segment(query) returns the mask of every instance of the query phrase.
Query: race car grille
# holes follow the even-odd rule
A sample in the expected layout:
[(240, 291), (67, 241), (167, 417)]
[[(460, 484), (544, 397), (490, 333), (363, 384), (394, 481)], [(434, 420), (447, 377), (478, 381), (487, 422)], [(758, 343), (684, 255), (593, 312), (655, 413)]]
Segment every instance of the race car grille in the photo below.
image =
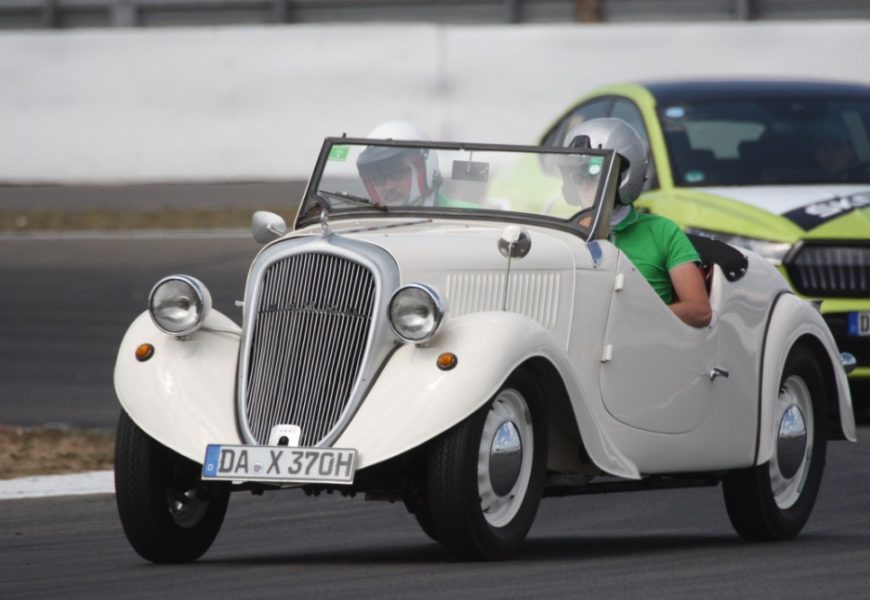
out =
[(306, 253), (279, 259), (264, 270), (259, 294), (249, 357), (245, 413), (249, 429), (257, 443), (266, 444), (273, 427), (278, 424), (291, 424), (301, 427), (300, 446), (316, 446), (338, 422), (350, 399), (351, 393), (360, 371), (371, 324), (375, 300), (375, 282), (372, 273), (360, 264), (334, 255), (315, 253)]
[(805, 245), (785, 266), (788, 274), (796, 290), (803, 295), (818, 297), (866, 297), (870, 291), (870, 246)]

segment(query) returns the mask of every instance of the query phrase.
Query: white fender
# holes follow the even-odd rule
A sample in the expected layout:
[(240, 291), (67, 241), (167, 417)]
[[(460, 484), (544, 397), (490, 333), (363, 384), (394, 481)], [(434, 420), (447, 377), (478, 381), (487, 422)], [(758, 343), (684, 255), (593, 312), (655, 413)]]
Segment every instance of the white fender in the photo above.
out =
[[(136, 424), (151, 437), (180, 454), (201, 463), (208, 443), (238, 444), (242, 442), (237, 431), (235, 415), (236, 367), (240, 341), (240, 329), (232, 320), (212, 309), (201, 328), (185, 340), (180, 340), (157, 329), (147, 312), (142, 313), (128, 328), (120, 347), (114, 373), (115, 389), (122, 407)], [(146, 342), (154, 345), (154, 355), (148, 360), (140, 363), (135, 357), (136, 346)]]
[[(524, 316), (506, 312), (483, 312), (448, 320), (435, 338), (423, 348), (406, 343), (391, 356), (344, 432), (333, 446), (358, 449), (358, 468), (374, 465), (421, 445), (468, 417), (494, 395), (508, 374), (527, 359), (538, 356), (549, 359), (561, 375), (570, 396), (587, 453), (599, 468), (615, 476), (639, 478), (637, 467), (619, 451), (588, 410), (582, 388), (563, 349), (558, 346), (552, 332)], [(157, 330), (146, 311), (133, 322), (122, 341), (115, 369), (115, 389), (125, 411), (141, 429), (162, 444), (201, 464), (208, 443), (243, 444), (236, 426), (235, 403), (236, 369), (240, 339), (240, 328), (219, 312), (212, 310), (203, 328), (184, 341)], [(443, 351), (453, 351), (460, 360), (452, 371), (439, 371), (435, 358)], [(144, 363), (135, 359), (135, 348), (144, 341), (155, 345), (154, 357)]]
[[(598, 467), (609, 473), (623, 477), (639, 478), (638, 469), (615, 446), (590, 412), (580, 385), (563, 348), (558, 347), (553, 333), (532, 320), (512, 312), (493, 312), (474, 313), (446, 321), (436, 336), (425, 346), (403, 345), (391, 356), (348, 426), (335, 443), (335, 447), (357, 448), (359, 468), (378, 463), (406, 452), (439, 435), (472, 414), (494, 396), (508, 374), (529, 358), (541, 356), (551, 361), (562, 376), (575, 410), (575, 417), (588, 454)], [(436, 364), (436, 357), (447, 350), (458, 356), (457, 367), (448, 371), (440, 371)]]
[(856, 441), (855, 424), (850, 392), (845, 372), (840, 365), (840, 359), (836, 344), (821, 315), (808, 303), (791, 294), (782, 294), (775, 303), (765, 342), (761, 390), (760, 438), (756, 465), (762, 465), (771, 459), (776, 441), (778, 424), (774, 419), (775, 406), (782, 374), (788, 354), (797, 339), (805, 335), (810, 335), (818, 339), (827, 351), (828, 357), (834, 367), (841, 424), (845, 438), (852, 442)]

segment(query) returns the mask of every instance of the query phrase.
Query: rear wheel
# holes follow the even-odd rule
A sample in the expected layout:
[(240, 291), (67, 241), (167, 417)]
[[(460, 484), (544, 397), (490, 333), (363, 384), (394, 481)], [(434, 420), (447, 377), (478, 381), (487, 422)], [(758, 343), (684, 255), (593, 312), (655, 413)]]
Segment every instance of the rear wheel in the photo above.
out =
[(430, 451), (428, 470), (428, 497), (434, 537), (456, 556), (465, 559), (487, 559), (506, 558), (517, 551), (533, 522), (541, 496), (546, 465), (547, 440), (544, 407), (538, 386), (529, 374), (520, 370), (508, 380), (487, 405), (433, 442)]
[(825, 461), (827, 436), (826, 425), (826, 397), (823, 376), (814, 356), (805, 346), (792, 348), (785, 365), (775, 409), (777, 435), (771, 460), (766, 464), (729, 473), (723, 481), (723, 490), (729, 517), (736, 531), (745, 539), (756, 541), (791, 539), (799, 533), (809, 518), (820, 486)]
[(141, 430), (123, 411), (117, 429), (115, 457), (115, 484), (117, 508), (124, 531), (134, 550), (144, 558), (156, 563), (176, 563), (193, 561), (202, 555), (212, 544), (221, 526), (227, 507), (230, 491), (228, 483), (205, 483), (200, 480), (200, 466), (160, 444)]

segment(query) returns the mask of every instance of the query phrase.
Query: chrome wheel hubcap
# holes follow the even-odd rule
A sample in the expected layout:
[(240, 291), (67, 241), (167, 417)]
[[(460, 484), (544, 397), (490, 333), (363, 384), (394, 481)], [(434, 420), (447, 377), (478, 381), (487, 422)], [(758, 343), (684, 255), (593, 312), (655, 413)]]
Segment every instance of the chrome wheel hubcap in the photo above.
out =
[(794, 505), (800, 497), (808, 475), (813, 446), (813, 433), (814, 429), (811, 394), (804, 380), (797, 376), (791, 376), (784, 383), (777, 400), (777, 414), (779, 418), (778, 433), (774, 455), (769, 466), (771, 486), (775, 502), (780, 509), (786, 509)]
[(511, 421), (506, 421), (498, 428), (492, 441), (490, 453), (489, 475), (493, 490), (497, 495), (502, 496), (508, 494), (516, 482), (521, 470), (523, 453), (522, 444), (516, 425)]
[(478, 456), (477, 470), (478, 488), (482, 512), (487, 522), (494, 527), (504, 526), (516, 516), (526, 495), (530, 479), (534, 441), (531, 417), (524, 398), (516, 389), (505, 389), (500, 392), (494, 401), (484, 422)]

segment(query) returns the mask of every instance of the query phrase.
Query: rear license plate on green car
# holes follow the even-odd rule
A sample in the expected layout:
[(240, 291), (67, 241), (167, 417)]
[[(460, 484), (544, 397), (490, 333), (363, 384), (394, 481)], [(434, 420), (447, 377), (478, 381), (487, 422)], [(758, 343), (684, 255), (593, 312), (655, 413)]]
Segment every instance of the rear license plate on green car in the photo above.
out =
[(208, 445), (202, 471), (202, 479), (211, 480), (255, 481), (286, 483), (318, 483), (353, 484), (357, 455), (356, 449), (273, 446), (217, 445)]
[(848, 336), (870, 336), (870, 312), (852, 312), (848, 314)]

